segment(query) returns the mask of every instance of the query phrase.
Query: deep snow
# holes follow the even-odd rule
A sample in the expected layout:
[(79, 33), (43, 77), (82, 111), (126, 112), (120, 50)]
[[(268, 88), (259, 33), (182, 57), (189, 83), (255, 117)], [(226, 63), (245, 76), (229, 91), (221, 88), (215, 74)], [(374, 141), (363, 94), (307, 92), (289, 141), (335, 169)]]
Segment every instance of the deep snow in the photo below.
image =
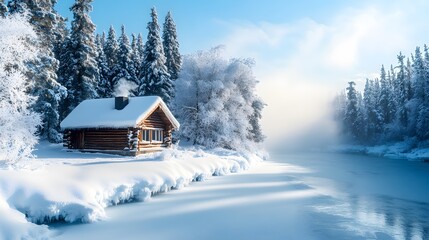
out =
[(78, 222), (91, 222), (106, 219), (105, 208), (109, 206), (132, 201), (145, 201), (155, 194), (173, 189), (179, 189), (193, 181), (200, 181), (214, 175), (223, 175), (249, 168), (250, 162), (262, 160), (255, 155), (241, 155), (235, 152), (219, 149), (204, 152), (198, 149), (171, 149), (158, 153), (135, 157), (121, 157), (112, 155), (69, 152), (63, 149), (61, 145), (55, 144), (41, 143), (36, 153), (37, 159), (20, 163), (15, 169), (0, 169), (0, 239), (41, 238), (50, 238), (52, 233), (48, 231), (46, 225), (36, 225), (28, 222), (39, 223), (45, 223), (61, 221), (71, 223)]

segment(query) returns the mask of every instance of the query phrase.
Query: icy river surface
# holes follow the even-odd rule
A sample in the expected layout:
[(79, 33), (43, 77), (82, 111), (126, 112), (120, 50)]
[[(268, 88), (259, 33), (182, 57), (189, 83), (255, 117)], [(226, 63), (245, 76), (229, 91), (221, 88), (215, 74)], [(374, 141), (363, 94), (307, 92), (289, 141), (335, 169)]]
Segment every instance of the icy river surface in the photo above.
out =
[(429, 239), (429, 164), (396, 159), (389, 159), (356, 155), (328, 153), (309, 153), (277, 154), (273, 153), (268, 161), (255, 164), (247, 171), (220, 177), (214, 177), (202, 182), (196, 182), (180, 190), (158, 195), (146, 202), (126, 204), (107, 209), (108, 219), (90, 224), (62, 225), (52, 227), (57, 239)]

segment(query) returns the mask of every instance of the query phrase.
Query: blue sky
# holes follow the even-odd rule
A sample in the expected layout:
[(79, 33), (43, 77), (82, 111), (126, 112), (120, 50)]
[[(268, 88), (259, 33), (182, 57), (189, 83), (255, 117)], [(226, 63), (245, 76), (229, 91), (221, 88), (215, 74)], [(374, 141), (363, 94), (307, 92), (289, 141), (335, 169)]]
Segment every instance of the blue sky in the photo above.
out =
[[(312, 135), (332, 134), (335, 130), (329, 118), (330, 102), (333, 96), (345, 88), (347, 82), (353, 80), (362, 88), (366, 78), (376, 77), (382, 64), (389, 66), (396, 63), (396, 55), (401, 51), (408, 57), (416, 47), (429, 42), (429, 0), (371, 0), (349, 1), (331, 0), (325, 1), (313, 0), (292, 1), (274, 0), (157, 0), (95, 0), (93, 5), (92, 20), (97, 26), (97, 32), (106, 31), (111, 24), (119, 31), (121, 23), (125, 25), (128, 33), (142, 33), (145, 39), (147, 33), (146, 28), (151, 7), (156, 6), (161, 24), (168, 10), (172, 12), (177, 25), (181, 53), (187, 54), (222, 44), (226, 46), (226, 55), (230, 57), (250, 57), (256, 59), (255, 74), (260, 81), (258, 92), (268, 104), (264, 112), (263, 127), (268, 136), (268, 142), (276, 142), (280, 139), (293, 139), (308, 132)], [(62, 15), (71, 17), (68, 8), (73, 4), (74, 0), (60, 0), (56, 7)]]
[[(224, 23), (233, 22), (265, 22), (276, 23), (293, 22), (294, 20), (309, 16), (317, 20), (323, 21), (334, 11), (344, 5), (344, 1), (311, 1), (309, 0), (292, 2), (280, 0), (263, 1), (257, 0), (219, 0), (215, 1), (207, 0), (196, 1), (192, 0), (182, 0), (178, 1), (166, 0), (151, 1), (141, 0), (95, 0), (93, 3), (93, 11), (91, 15), (93, 21), (97, 26), (97, 32), (106, 31), (112, 24), (116, 29), (120, 29), (121, 23), (125, 25), (128, 33), (142, 33), (145, 37), (147, 23), (150, 19), (150, 8), (154, 5), (157, 9), (161, 24), (168, 10), (172, 11), (178, 30), (183, 53), (190, 53), (200, 49), (206, 49), (214, 46), (218, 44), (217, 40), (222, 36), (228, 34), (228, 26)], [(72, 19), (72, 15), (68, 9), (74, 2), (74, 0), (59, 0), (57, 4), (56, 8), (62, 15)]]

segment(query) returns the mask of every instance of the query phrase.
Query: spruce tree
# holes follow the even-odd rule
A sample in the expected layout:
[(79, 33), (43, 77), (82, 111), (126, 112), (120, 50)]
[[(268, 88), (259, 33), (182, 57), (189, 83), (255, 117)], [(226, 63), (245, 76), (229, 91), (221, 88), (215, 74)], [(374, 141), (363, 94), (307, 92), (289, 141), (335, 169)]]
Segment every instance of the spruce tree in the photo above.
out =
[(347, 102), (345, 115), (344, 120), (344, 125), (347, 132), (346, 134), (353, 139), (351, 140), (357, 141), (361, 140), (363, 133), (362, 125), (362, 121), (361, 102), (361, 98), (360, 94), (356, 91), (355, 86), (355, 82), (351, 81), (346, 89), (347, 91)]
[(163, 44), (166, 60), (166, 65), (171, 78), (173, 81), (177, 79), (181, 68), (182, 60), (181, 56), (179, 52), (179, 44), (177, 38), (176, 26), (171, 14), (171, 12), (168, 12), (163, 26)]
[(419, 47), (416, 47), (414, 58), (413, 70), (414, 74), (413, 82), (414, 96), (412, 106), (416, 109), (412, 112), (416, 115), (415, 126), (417, 137), (422, 140), (429, 138), (429, 122), (428, 97), (427, 93), (428, 85), (428, 69)]
[(155, 95), (159, 96), (168, 104), (172, 98), (174, 89), (166, 65), (165, 66), (166, 61), (160, 35), (160, 29), (155, 8), (151, 8), (151, 17), (152, 21), (149, 22), (147, 27), (148, 31), (148, 35), (144, 50), (144, 58), (142, 64), (141, 72), (138, 91), (137, 95)]
[(140, 55), (138, 47), (137, 38), (135, 34), (132, 34), (131, 37), (132, 37), (131, 46), (131, 60), (134, 66), (135, 72), (137, 79), (136, 79), (138, 83), (138, 77), (140, 74), (140, 69), (142, 58), (141, 60)]
[(107, 60), (106, 56), (104, 52), (103, 43), (103, 38), (104, 34), (100, 36), (100, 35), (97, 34), (95, 43), (97, 48), (97, 64), (99, 72), (100, 77), (99, 78), (99, 82), (97, 88), (98, 97), (103, 98), (111, 97), (111, 92), (112, 86), (110, 86), (109, 75), (109, 69)]
[(109, 84), (112, 88), (109, 91), (109, 95), (113, 95), (113, 88), (116, 83), (114, 81), (115, 76), (117, 75), (119, 71), (118, 60), (118, 55), (119, 47), (118, 42), (116, 38), (116, 33), (113, 27), (114, 26), (110, 26), (107, 37), (104, 47), (104, 50), (108, 64), (109, 72), (108, 76)]
[(142, 62), (144, 58), (144, 46), (145, 46), (143, 42), (143, 38), (140, 32), (137, 37), (137, 48), (139, 55), (140, 60), (141, 58), (141, 63), (139, 69), (141, 66)]
[(0, 3), (0, 17), (4, 17), (2, 18), (6, 17), (6, 15), (8, 11), (8, 9), (4, 1), (5, 0), (1, 0)]
[(72, 103), (76, 101), (75, 98), (74, 89), (72, 88), (72, 84), (74, 79), (73, 62), (73, 53), (71, 40), (69, 35), (64, 41), (62, 45), (58, 60), (60, 62), (58, 71), (59, 81), (67, 90), (67, 97), (61, 102), (60, 107), (60, 119), (64, 119), (72, 109)]
[(395, 83), (395, 92), (397, 107), (397, 126), (399, 131), (402, 132), (406, 129), (408, 121), (408, 113), (406, 108), (407, 98), (408, 93), (407, 90), (407, 83), (405, 66), (404, 62), (405, 56), (401, 53), (397, 56), (398, 60), (398, 64), (400, 65), (397, 66), (398, 70)]
[(380, 108), (382, 121), (384, 126), (391, 123), (393, 119), (392, 107), (393, 107), (390, 102), (391, 100), (392, 94), (391, 89), (388, 78), (387, 79), (386, 72), (384, 66), (381, 67), (380, 76), (380, 100), (379, 104)]
[(59, 131), (59, 125), (60, 117), (59, 112), (60, 102), (64, 99), (67, 94), (66, 90), (58, 81), (57, 75), (59, 64), (54, 52), (59, 43), (62, 39), (64, 33), (62, 28), (64, 19), (54, 10), (54, 5), (55, 1), (49, 0), (13, 0), (9, 2), (9, 10), (11, 14), (19, 14), (24, 12), (24, 9), (28, 9), (29, 19), (37, 34), (39, 39), (37, 43), (39, 50), (38, 57), (34, 60), (28, 62), (29, 68), (27, 75), (33, 82), (33, 86), (30, 90), (31, 94), (38, 97), (36, 102), (32, 107), (34, 110), (42, 115), (42, 125), (38, 133), (44, 138), (52, 142), (59, 142), (63, 139)]
[(135, 66), (132, 60), (132, 51), (128, 37), (125, 32), (125, 28), (122, 24), (121, 30), (121, 34), (119, 38), (119, 47), (118, 51), (117, 62), (119, 67), (119, 71), (113, 79), (113, 83), (118, 83), (120, 79), (124, 78), (128, 81), (131, 81), (137, 84), (137, 78), (135, 68)]
[(95, 27), (90, 18), (89, 13), (92, 9), (92, 0), (77, 0), (71, 8), (70, 8), (73, 13), (72, 29), (71, 30), (70, 46), (72, 54), (72, 68), (73, 72), (72, 76), (72, 82), (70, 91), (74, 96), (74, 100), (69, 107), (69, 110), (71, 110), (84, 100), (98, 97), (97, 96), (97, 84), (99, 81), (99, 73), (96, 59), (97, 55), (94, 37)]

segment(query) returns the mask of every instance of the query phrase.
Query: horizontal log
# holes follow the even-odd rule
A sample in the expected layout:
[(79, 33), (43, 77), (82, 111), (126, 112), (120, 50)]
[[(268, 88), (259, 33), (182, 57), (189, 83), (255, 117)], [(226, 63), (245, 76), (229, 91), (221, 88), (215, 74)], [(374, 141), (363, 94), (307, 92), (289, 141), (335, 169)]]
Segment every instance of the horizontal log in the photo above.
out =
[(126, 136), (130, 133), (126, 132), (116, 133), (106, 132), (100, 133), (96, 133), (90, 132), (92, 133), (84, 133), (85, 136)]
[(130, 144), (127, 142), (103, 142), (89, 141), (85, 141), (84, 144), (87, 145), (92, 145), (109, 146), (127, 146)]
[(119, 146), (114, 147), (106, 146), (98, 146), (84, 145), (84, 149), (96, 149), (111, 150), (125, 150), (123, 149), (127, 147), (126, 146), (122, 147), (117, 147)]
[(127, 141), (130, 139), (126, 138), (120, 138), (104, 137), (87, 137), (86, 136), (85, 141), (116, 141), (120, 142), (123, 141)]

